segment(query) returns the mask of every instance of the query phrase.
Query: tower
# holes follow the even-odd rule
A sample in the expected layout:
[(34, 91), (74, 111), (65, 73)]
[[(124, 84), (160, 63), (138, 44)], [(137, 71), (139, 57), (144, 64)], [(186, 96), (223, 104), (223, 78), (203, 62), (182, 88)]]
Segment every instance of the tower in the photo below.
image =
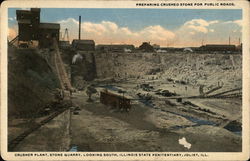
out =
[(69, 37), (68, 30), (66, 27), (64, 34), (62, 38), (62, 40), (65, 40), (65, 36), (67, 36), (66, 42), (67, 41), (69, 41)]

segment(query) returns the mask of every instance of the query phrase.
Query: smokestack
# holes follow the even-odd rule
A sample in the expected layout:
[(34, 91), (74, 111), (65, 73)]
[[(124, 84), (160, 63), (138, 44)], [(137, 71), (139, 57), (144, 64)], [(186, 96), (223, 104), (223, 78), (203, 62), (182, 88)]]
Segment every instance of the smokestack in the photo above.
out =
[(81, 16), (79, 16), (79, 40), (81, 40)]

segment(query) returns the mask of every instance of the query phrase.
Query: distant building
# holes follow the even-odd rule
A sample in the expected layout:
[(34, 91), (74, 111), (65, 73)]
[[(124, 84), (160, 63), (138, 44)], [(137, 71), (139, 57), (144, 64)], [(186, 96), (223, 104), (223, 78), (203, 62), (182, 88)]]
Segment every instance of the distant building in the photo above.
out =
[(94, 51), (95, 49), (95, 44), (94, 40), (82, 40), (74, 39), (72, 42), (72, 47), (77, 50), (86, 51)]
[(59, 43), (59, 47), (63, 49), (71, 47), (70, 46), (70, 42), (68, 41), (60, 40)]
[(154, 52), (154, 49), (152, 45), (151, 46), (149, 42), (143, 42), (142, 45), (139, 46), (139, 50), (141, 50), (145, 52)]
[(236, 46), (236, 50), (238, 51), (242, 51), (242, 42), (240, 45)]
[(134, 45), (120, 44), (113, 44), (109, 45), (103, 44), (99, 44), (101, 45), (97, 45), (96, 48), (96, 49), (100, 51), (111, 52), (133, 52), (131, 51), (135, 50), (135, 46)]
[(59, 36), (60, 24), (52, 23), (40, 23), (39, 28), (39, 46), (42, 47), (47, 48), (45, 47), (50, 47), (51, 45), (51, 41), (54, 36), (57, 40), (58, 43), (59, 41)]
[(152, 45), (154, 49), (160, 49), (160, 45), (156, 44), (154, 44)]
[(60, 24), (52, 23), (40, 23), (40, 9), (38, 8), (32, 8), (29, 10), (18, 10), (16, 11), (16, 15), (18, 23), (18, 41), (30, 41), (30, 42), (34, 40), (39, 42), (38, 43), (40, 48), (45, 48), (50, 47), (52, 42), (52, 38), (56, 38), (56, 39), (59, 43), (59, 36)]
[(208, 45), (201, 46), (199, 49), (202, 51), (236, 51), (236, 47), (235, 45), (231, 45), (217, 44), (206, 44)]

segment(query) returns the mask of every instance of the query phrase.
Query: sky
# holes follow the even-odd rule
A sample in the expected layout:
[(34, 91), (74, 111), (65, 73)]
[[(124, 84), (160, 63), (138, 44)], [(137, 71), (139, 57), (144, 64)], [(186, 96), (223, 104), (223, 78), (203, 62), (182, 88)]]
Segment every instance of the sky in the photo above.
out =
[[(228, 44), (230, 35), (231, 43), (238, 45), (242, 34), (242, 10), (236, 9), (165, 9), (114, 9), (88, 8), (41, 8), (41, 22), (60, 23), (61, 32), (63, 36), (65, 29), (68, 28), (70, 40), (78, 38), (78, 18), (80, 14), (82, 18), (81, 33), (81, 39), (93, 39), (98, 44), (133, 44), (138, 46), (143, 42), (149, 42), (152, 44), (158, 44), (165, 47), (169, 46), (170, 47), (201, 46), (202, 42), (205, 44)], [(10, 39), (17, 35), (16, 8), (12, 8), (8, 10), (9, 33), (8, 37)], [(27, 10), (29, 8), (22, 8)]]

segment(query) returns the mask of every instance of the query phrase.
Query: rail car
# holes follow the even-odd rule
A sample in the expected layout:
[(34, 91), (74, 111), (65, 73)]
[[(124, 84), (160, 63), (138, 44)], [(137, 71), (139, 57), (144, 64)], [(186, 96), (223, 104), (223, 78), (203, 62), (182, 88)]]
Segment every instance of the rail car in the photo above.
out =
[(122, 111), (128, 111), (126, 112), (130, 111), (131, 107), (131, 103), (130, 99), (127, 98), (123, 96), (113, 93), (110, 92), (106, 90), (105, 91), (101, 91), (100, 94), (100, 102), (105, 105), (110, 106), (114, 108), (120, 109)]

